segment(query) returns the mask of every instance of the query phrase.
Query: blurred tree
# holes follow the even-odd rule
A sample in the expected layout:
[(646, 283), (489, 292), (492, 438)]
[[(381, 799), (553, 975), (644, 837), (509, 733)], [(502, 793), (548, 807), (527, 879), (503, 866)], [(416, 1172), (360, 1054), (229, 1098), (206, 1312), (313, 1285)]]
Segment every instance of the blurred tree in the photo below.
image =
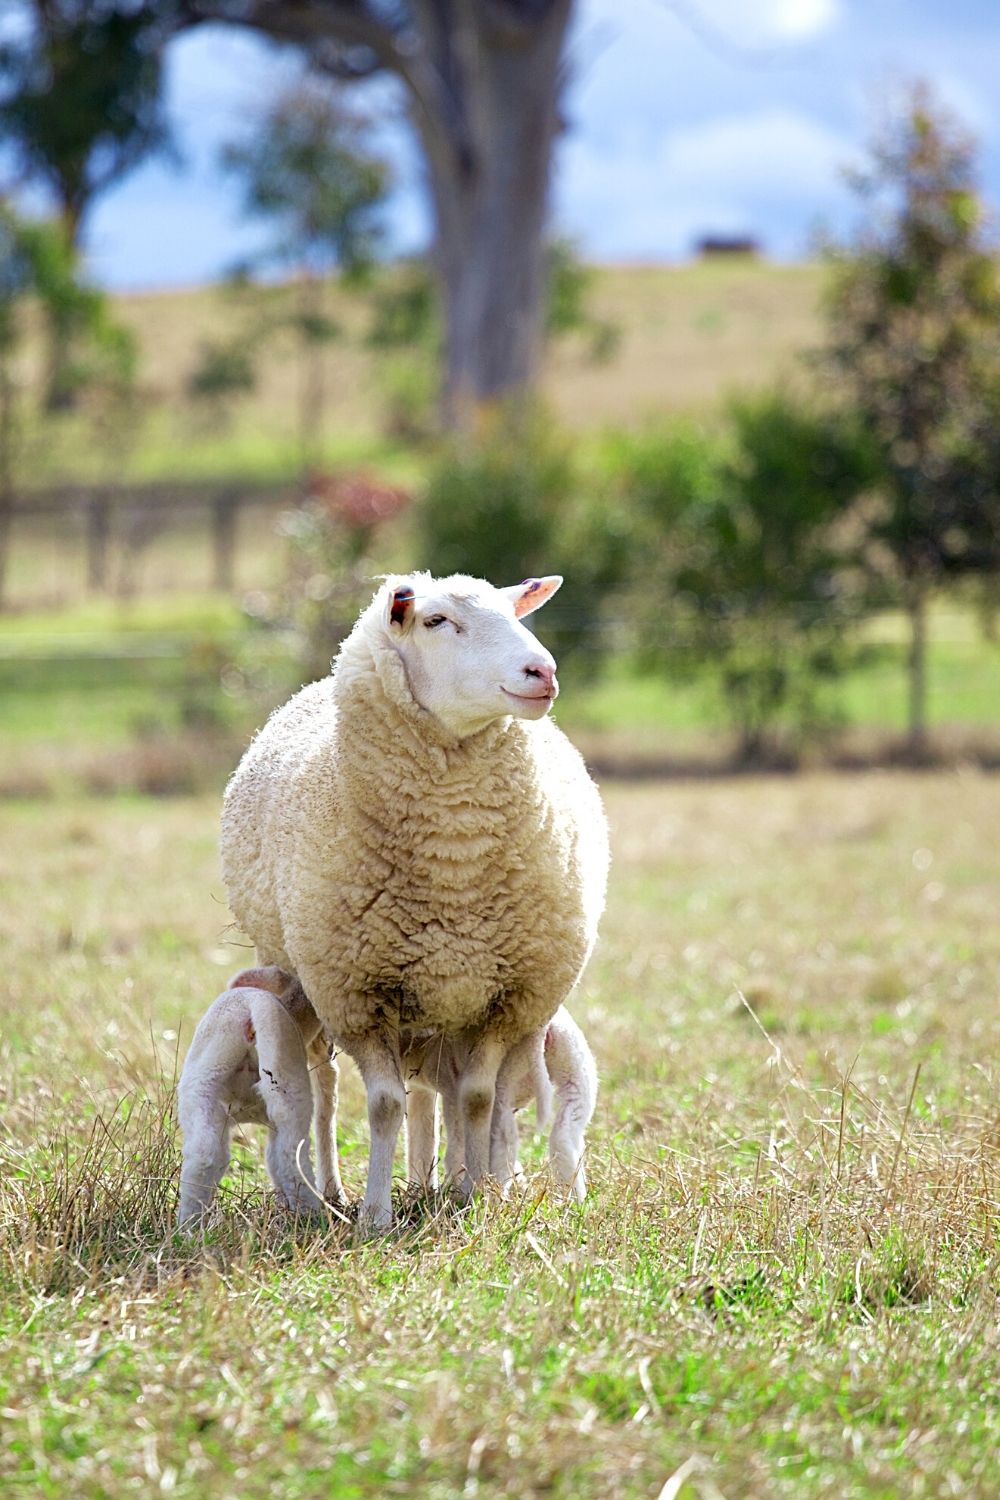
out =
[(997, 413), (1000, 384), (1000, 290), (993, 248), (987, 243), (984, 213), (974, 180), (974, 147), (964, 131), (934, 102), (926, 85), (916, 84), (872, 145), (870, 168), (854, 180), (866, 211), (865, 229), (836, 259), (829, 301), (828, 354), (879, 454), (884, 506), (871, 520), (870, 536), (897, 569), (911, 626), (909, 730), (910, 750), (918, 757), (926, 750), (926, 626), (929, 597), (942, 577), (1000, 569)]
[(582, 485), (569, 445), (535, 408), (529, 422), (522, 413), (513, 432), (506, 412), (485, 423), (474, 444), (459, 439), (446, 446), (432, 469), (418, 513), (417, 546), (422, 564), (439, 576), (454, 571), (484, 577), (498, 584), (559, 569), (567, 586), (547, 609), (541, 633), (564, 667), (572, 658), (577, 669), (594, 670), (609, 640), (602, 607), (626, 576), (629, 536), (627, 518), (606, 509), (601, 497)]
[(270, 35), (305, 45), (315, 63), (342, 78), (368, 78), (381, 71), (396, 75), (407, 91), (413, 123), (422, 143), (435, 218), (433, 264), (444, 312), (444, 399), (450, 421), (463, 422), (477, 403), (508, 397), (532, 384), (541, 345), (544, 274), (543, 244), (552, 142), (560, 126), (559, 101), (565, 75), (564, 42), (573, 0), (486, 0), (457, 5), (438, 0), (222, 0), (182, 0), (190, 21), (215, 19), (258, 27)]
[(59, 328), (67, 353), (65, 377), (75, 391), (100, 386), (116, 395), (130, 388), (134, 369), (134, 346), (129, 334), (110, 318), (106, 297), (81, 279), (59, 224), (22, 220), (0, 199), (0, 598), (2, 589), (22, 432), (18, 406), (19, 384), (16, 371), (29, 301), (40, 305), (50, 324)]
[(774, 732), (783, 725), (801, 739), (824, 730), (829, 716), (824, 690), (848, 665), (851, 631), (866, 606), (866, 594), (850, 522), (854, 502), (872, 480), (874, 466), (867, 441), (858, 424), (776, 391), (732, 403), (732, 435), (727, 445), (688, 425), (623, 441), (616, 465), (625, 497), (636, 509), (637, 545), (633, 546), (634, 606), (641, 660), (681, 680), (713, 676), (738, 737), (738, 758), (749, 765), (774, 755)]
[[(67, 250), (74, 258), (78, 252), (82, 224), (95, 199), (116, 184), (153, 151), (166, 146), (168, 134), (161, 94), (161, 50), (176, 18), (173, 0), (151, 7), (129, 0), (13, 0), (8, 9), (19, 23), (6, 30), (0, 45), (0, 146), (6, 149), (18, 177), (41, 182), (54, 199)], [(45, 401), (50, 410), (64, 407), (72, 401), (73, 385), (67, 377), (64, 323), (58, 315), (49, 322), (50, 359)]]
[(0, 201), (0, 605), (3, 601), (15, 487), (15, 469), (18, 435), (16, 394), (17, 386), (14, 364), (20, 337), (20, 309), (31, 289), (31, 270), (22, 242), (19, 223), (9, 208)]
[[(378, 349), (392, 352), (393, 360), (382, 366), (381, 375), (388, 394), (388, 427), (391, 435), (414, 439), (428, 436), (434, 429), (434, 403), (427, 368), (441, 352), (441, 324), (431, 267), (418, 257), (398, 267), (376, 288), (369, 342)], [(591, 306), (592, 270), (580, 260), (571, 241), (558, 237), (546, 242), (543, 317), (545, 342), (573, 335), (584, 341), (589, 359), (600, 364), (614, 357), (621, 331), (615, 322), (595, 314)]]
[[(323, 354), (326, 344), (340, 332), (325, 308), (326, 279), (335, 266), (346, 280), (359, 280), (369, 267), (381, 233), (379, 216), (389, 186), (389, 166), (371, 145), (371, 125), (366, 116), (348, 108), (330, 79), (308, 76), (277, 96), (242, 140), (226, 148), (224, 163), (242, 182), (246, 212), (275, 224), (278, 237), (259, 260), (298, 267), (297, 308), (290, 320), (301, 350), (300, 440), (303, 468), (315, 463), (321, 451), (325, 399)], [(219, 349), (210, 352), (216, 378), (220, 372)], [(246, 370), (233, 367), (226, 372), (246, 381)], [(240, 348), (245, 360), (247, 351), (244, 339)], [(203, 386), (210, 371), (200, 372)]]

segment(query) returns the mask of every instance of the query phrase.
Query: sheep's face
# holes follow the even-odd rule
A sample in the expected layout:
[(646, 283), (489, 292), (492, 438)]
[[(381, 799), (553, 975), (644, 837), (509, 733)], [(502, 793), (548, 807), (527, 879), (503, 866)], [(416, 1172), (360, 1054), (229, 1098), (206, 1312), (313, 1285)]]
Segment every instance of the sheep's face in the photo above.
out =
[(384, 623), (404, 663), (413, 698), (460, 739), (507, 715), (536, 720), (546, 716), (558, 693), (554, 659), (520, 620), (551, 598), (563, 581), (557, 576), (530, 580), (508, 588), (496, 588), (484, 581), (460, 575), (440, 580), (416, 574), (412, 578), (390, 580), (386, 588)]

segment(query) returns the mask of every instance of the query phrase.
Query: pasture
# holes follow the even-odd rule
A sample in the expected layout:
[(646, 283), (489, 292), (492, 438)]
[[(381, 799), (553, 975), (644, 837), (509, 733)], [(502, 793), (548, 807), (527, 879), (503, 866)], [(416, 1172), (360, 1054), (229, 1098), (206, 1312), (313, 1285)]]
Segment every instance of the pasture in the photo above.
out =
[[(593, 315), (611, 322), (619, 331), (618, 347), (610, 363), (595, 362), (578, 334), (559, 341), (548, 352), (540, 392), (558, 420), (582, 435), (607, 425), (631, 425), (672, 409), (712, 415), (720, 399), (733, 389), (766, 386), (821, 339), (819, 302), (824, 273), (819, 263), (787, 265), (740, 259), (678, 266), (595, 266), (590, 302)], [(26, 433), (23, 463), (30, 482), (223, 478), (286, 479), (299, 473), (298, 408), (301, 377), (294, 342), (283, 334), (269, 342), (255, 389), (217, 410), (191, 400), (187, 385), (207, 342), (224, 341), (288, 308), (288, 287), (252, 288), (237, 301), (225, 288), (208, 286), (189, 290), (120, 294), (113, 299), (114, 314), (134, 333), (141, 358), (138, 398), (127, 422), (96, 435), (72, 415), (51, 431)], [(342, 331), (323, 355), (323, 383), (328, 396), (322, 452), (327, 465), (373, 464), (404, 483), (420, 472), (420, 456), (384, 434), (397, 356), (368, 344), (372, 315), (367, 300), (330, 284), (329, 313)], [(36, 335), (27, 341), (22, 378), (34, 390), (40, 377), (44, 347)]]
[[(360, 1242), (349, 1224), (296, 1225), (269, 1207), (259, 1134), (244, 1132), (207, 1239), (185, 1243), (173, 1233), (179, 1159), (170, 1088), (196, 1019), (246, 953), (229, 927), (216, 860), (218, 797), (6, 802), (0, 824), (0, 932), (3, 936), (0, 1153), (0, 1484), (9, 1496), (168, 1494), (184, 1497), (467, 1495), (635, 1497), (994, 1496), (1000, 1489), (998, 986), (1000, 982), (1000, 783), (971, 771), (606, 785), (616, 855), (602, 941), (572, 1008), (589, 1035), (603, 1080), (589, 1151), (590, 1198), (578, 1211), (554, 1201), (530, 1127), (523, 1128), (526, 1183), (508, 1203), (488, 1194), (466, 1211), (399, 1200), (399, 1226), (389, 1238)], [(361, 1089), (345, 1066), (340, 1135), (347, 1186), (359, 1194), (367, 1155)]]

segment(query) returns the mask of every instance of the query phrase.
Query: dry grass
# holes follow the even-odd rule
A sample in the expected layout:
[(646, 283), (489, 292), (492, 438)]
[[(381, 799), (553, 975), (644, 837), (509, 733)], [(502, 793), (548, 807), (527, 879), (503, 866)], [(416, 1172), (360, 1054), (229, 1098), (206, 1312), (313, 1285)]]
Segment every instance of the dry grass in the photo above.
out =
[[(710, 411), (735, 387), (756, 387), (791, 369), (798, 354), (816, 345), (820, 333), (819, 298), (824, 273), (819, 265), (780, 266), (751, 260), (731, 263), (597, 268), (590, 300), (595, 314), (614, 323), (621, 333), (618, 349), (610, 363), (594, 364), (585, 341), (573, 335), (551, 350), (540, 388), (560, 420), (580, 433), (609, 424), (628, 425), (665, 411)], [(298, 407), (301, 378), (296, 350), (290, 339), (275, 339), (262, 355), (256, 391), (232, 404), (228, 423), (220, 428), (206, 409), (188, 400), (187, 385), (205, 343), (231, 337), (288, 297), (283, 288), (260, 289), (251, 305), (240, 306), (220, 287), (121, 295), (115, 309), (137, 337), (141, 355), (141, 414), (102, 437), (73, 419), (30, 437), (24, 463), (30, 480), (233, 476), (287, 477), (299, 472)], [(406, 480), (414, 474), (414, 456), (391, 449), (384, 438), (394, 355), (367, 346), (370, 315), (364, 301), (331, 288), (330, 312), (344, 330), (324, 359), (328, 404), (324, 437), (330, 462), (376, 460)], [(42, 347), (36, 338), (25, 351), (23, 378), (30, 386), (38, 383)]]
[[(524, 1197), (506, 1204), (489, 1195), (467, 1212), (409, 1204), (394, 1237), (363, 1244), (348, 1226), (293, 1225), (269, 1206), (256, 1136), (238, 1148), (217, 1224), (203, 1244), (173, 1237), (178, 1152), (171, 1116), (171, 1081), (195, 1020), (243, 951), (231, 946), (215, 863), (215, 801), (72, 803), (8, 808), (0, 860), (0, 940), (4, 941), (0, 1201), (0, 1410), (5, 1428), (0, 1479), (9, 1495), (458, 1495), (650, 1496), (727, 1496), (993, 1496), (1000, 1487), (997, 1330), (1000, 1133), (996, 1079), (1000, 961), (1000, 783), (974, 773), (610, 787), (617, 862), (604, 939), (574, 1009), (590, 1034), (603, 1074), (586, 1205), (578, 1212), (552, 1200), (534, 1142)], [(360, 1089), (348, 1074), (342, 1116), (345, 1177), (358, 1192), (366, 1160)]]

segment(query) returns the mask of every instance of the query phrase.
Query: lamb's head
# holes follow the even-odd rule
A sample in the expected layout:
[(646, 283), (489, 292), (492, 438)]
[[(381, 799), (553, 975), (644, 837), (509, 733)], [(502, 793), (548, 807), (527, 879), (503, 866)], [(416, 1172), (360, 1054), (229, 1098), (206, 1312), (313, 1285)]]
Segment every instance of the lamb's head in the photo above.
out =
[(462, 739), (505, 715), (538, 720), (547, 714), (558, 693), (555, 659), (520, 621), (545, 603), (563, 583), (560, 576), (531, 579), (510, 587), (497, 588), (484, 581), (460, 574), (437, 580), (424, 573), (388, 579), (377, 599), (383, 626), (404, 663), (410, 690), (418, 703), (437, 718), (448, 732)]

